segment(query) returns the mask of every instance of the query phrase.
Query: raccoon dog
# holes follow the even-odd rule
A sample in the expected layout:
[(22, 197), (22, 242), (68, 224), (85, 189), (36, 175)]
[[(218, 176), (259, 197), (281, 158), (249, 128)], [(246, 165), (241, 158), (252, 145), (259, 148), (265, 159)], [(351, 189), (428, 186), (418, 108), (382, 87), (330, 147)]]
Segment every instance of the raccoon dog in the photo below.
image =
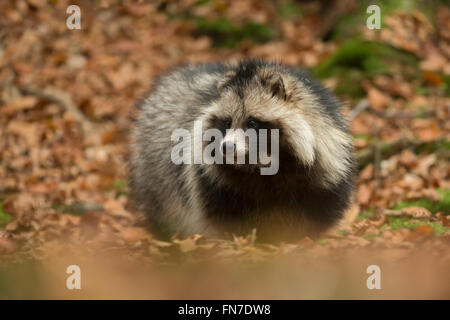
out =
[[(337, 223), (350, 203), (353, 189), (354, 163), (352, 142), (345, 119), (340, 112), (338, 100), (326, 89), (308, 77), (304, 71), (278, 63), (259, 60), (247, 60), (234, 64), (217, 63), (182, 67), (161, 78), (152, 91), (138, 105), (139, 114), (132, 129), (131, 160), (131, 187), (137, 206), (148, 214), (153, 226), (166, 235), (178, 234), (183, 236), (197, 233), (212, 237), (246, 234), (255, 229), (260, 240), (276, 241), (295, 239), (306, 235), (315, 236)], [(204, 161), (196, 162), (190, 154), (182, 164), (173, 162), (174, 147), (181, 142), (174, 139), (173, 133), (181, 129), (194, 136), (195, 126), (201, 122), (202, 130), (214, 129), (223, 135), (212, 140), (217, 148), (210, 155), (215, 159), (231, 155), (235, 160), (239, 152), (245, 156), (245, 163), (220, 164)], [(260, 142), (262, 129), (267, 129), (267, 154), (271, 155), (276, 147), (278, 151), (272, 165), (276, 166), (276, 173), (262, 174), (261, 169), (268, 167), (258, 159), (256, 163), (249, 163), (249, 136), (242, 138), (242, 130), (254, 129)], [(201, 152), (211, 142), (195, 138), (181, 143), (189, 152), (199, 148)], [(237, 144), (240, 136), (244, 143)], [(275, 130), (278, 139), (273, 140)]]

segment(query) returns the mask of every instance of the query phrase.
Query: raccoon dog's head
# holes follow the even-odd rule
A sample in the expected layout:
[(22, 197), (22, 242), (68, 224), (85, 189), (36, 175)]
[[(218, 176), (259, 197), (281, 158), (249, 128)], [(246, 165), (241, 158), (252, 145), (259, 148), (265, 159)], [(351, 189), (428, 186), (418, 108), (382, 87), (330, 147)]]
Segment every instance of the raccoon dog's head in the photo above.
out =
[[(224, 171), (235, 170), (244, 175), (248, 173), (273, 175), (283, 171), (284, 166), (292, 169), (292, 165), (303, 168), (305, 173), (317, 175), (313, 178), (323, 187), (337, 184), (352, 172), (352, 143), (347, 131), (346, 123), (340, 112), (337, 100), (321, 85), (309, 79), (305, 73), (279, 64), (252, 60), (242, 62), (235, 66), (230, 66), (228, 71), (216, 83), (218, 98), (207, 108), (203, 117), (204, 129), (217, 129), (221, 134), (221, 139), (217, 142), (221, 155), (212, 154), (215, 158), (224, 157), (223, 164), (216, 164), (210, 167), (213, 173), (219, 175)], [(264, 173), (261, 168), (272, 168)], [(235, 161), (229, 166), (230, 160)]]

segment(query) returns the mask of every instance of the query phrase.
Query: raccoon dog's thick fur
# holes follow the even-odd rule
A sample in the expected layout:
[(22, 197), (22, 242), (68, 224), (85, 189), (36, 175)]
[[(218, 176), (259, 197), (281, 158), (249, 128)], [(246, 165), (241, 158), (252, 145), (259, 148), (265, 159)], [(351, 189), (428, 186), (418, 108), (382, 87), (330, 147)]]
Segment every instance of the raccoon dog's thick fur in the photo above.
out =
[[(337, 223), (350, 204), (353, 187), (354, 165), (352, 141), (345, 120), (340, 112), (338, 101), (329, 91), (313, 80), (303, 71), (277, 63), (258, 60), (247, 60), (234, 64), (219, 63), (190, 66), (178, 69), (159, 79), (152, 92), (138, 104), (139, 112), (132, 131), (131, 158), (131, 186), (137, 206), (148, 214), (153, 226), (167, 235), (178, 234), (182, 236), (197, 233), (212, 237), (246, 234), (256, 229), (258, 238), (277, 241), (316, 235)], [(248, 128), (250, 123), (253, 128), (279, 128), (279, 171), (274, 175), (263, 175), (250, 164), (238, 165), (216, 164), (174, 164), (171, 159), (172, 147), (178, 142), (170, 140), (174, 130), (182, 128), (192, 131), (196, 120), (202, 120), (203, 129), (216, 128), (225, 134), (227, 129)]]

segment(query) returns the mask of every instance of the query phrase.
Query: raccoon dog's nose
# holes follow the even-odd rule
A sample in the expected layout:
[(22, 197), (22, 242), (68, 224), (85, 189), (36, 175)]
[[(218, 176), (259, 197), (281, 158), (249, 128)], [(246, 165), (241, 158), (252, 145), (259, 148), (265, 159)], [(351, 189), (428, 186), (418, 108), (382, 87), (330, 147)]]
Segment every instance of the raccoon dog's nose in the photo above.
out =
[(224, 141), (222, 144), (222, 153), (224, 156), (228, 153), (229, 154), (233, 154), (235, 151), (235, 144), (233, 142), (229, 141)]

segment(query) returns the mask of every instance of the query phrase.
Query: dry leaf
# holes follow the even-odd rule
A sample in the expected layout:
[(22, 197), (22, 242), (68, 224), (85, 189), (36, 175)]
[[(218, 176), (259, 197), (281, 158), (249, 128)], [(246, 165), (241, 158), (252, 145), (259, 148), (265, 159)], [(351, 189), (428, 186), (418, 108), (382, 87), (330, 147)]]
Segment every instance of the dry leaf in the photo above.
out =
[(370, 104), (374, 109), (378, 110), (382, 110), (386, 108), (389, 104), (391, 101), (390, 96), (386, 95), (377, 89), (371, 87), (368, 91), (368, 99)]
[(371, 197), (372, 193), (373, 190), (367, 184), (363, 184), (361, 185), (360, 185), (357, 191), (357, 199), (359, 204), (363, 205), (368, 203)]
[(197, 241), (202, 238), (204, 237), (201, 235), (200, 235), (197, 234), (183, 240), (181, 240), (175, 239), (173, 242), (179, 245), (180, 250), (183, 252), (187, 252), (195, 250), (197, 247)]
[(133, 216), (133, 215), (126, 210), (124, 208), (123, 204), (118, 199), (108, 198), (103, 204), (104, 207), (106, 211), (110, 214), (114, 216), (127, 218), (132, 220)]
[(402, 215), (410, 216), (416, 218), (427, 218), (431, 217), (431, 212), (427, 209), (426, 208), (413, 206), (414, 207), (408, 207), (401, 210)]
[(127, 243), (132, 244), (136, 243), (136, 242), (148, 239), (151, 237), (147, 230), (143, 228), (139, 227), (126, 227), (121, 230), (121, 235), (122, 237)]
[(33, 108), (37, 104), (38, 100), (36, 97), (30, 96), (25, 96), (15, 101), (10, 104), (2, 106), (0, 109), (0, 113), (6, 116), (7, 115), (11, 115), (15, 113), (16, 112), (25, 110)]
[(416, 242), (418, 241), (422, 241), (427, 238), (433, 234), (434, 234), (434, 231), (432, 227), (428, 225), (420, 225), (405, 238), (406, 241), (412, 241)]

